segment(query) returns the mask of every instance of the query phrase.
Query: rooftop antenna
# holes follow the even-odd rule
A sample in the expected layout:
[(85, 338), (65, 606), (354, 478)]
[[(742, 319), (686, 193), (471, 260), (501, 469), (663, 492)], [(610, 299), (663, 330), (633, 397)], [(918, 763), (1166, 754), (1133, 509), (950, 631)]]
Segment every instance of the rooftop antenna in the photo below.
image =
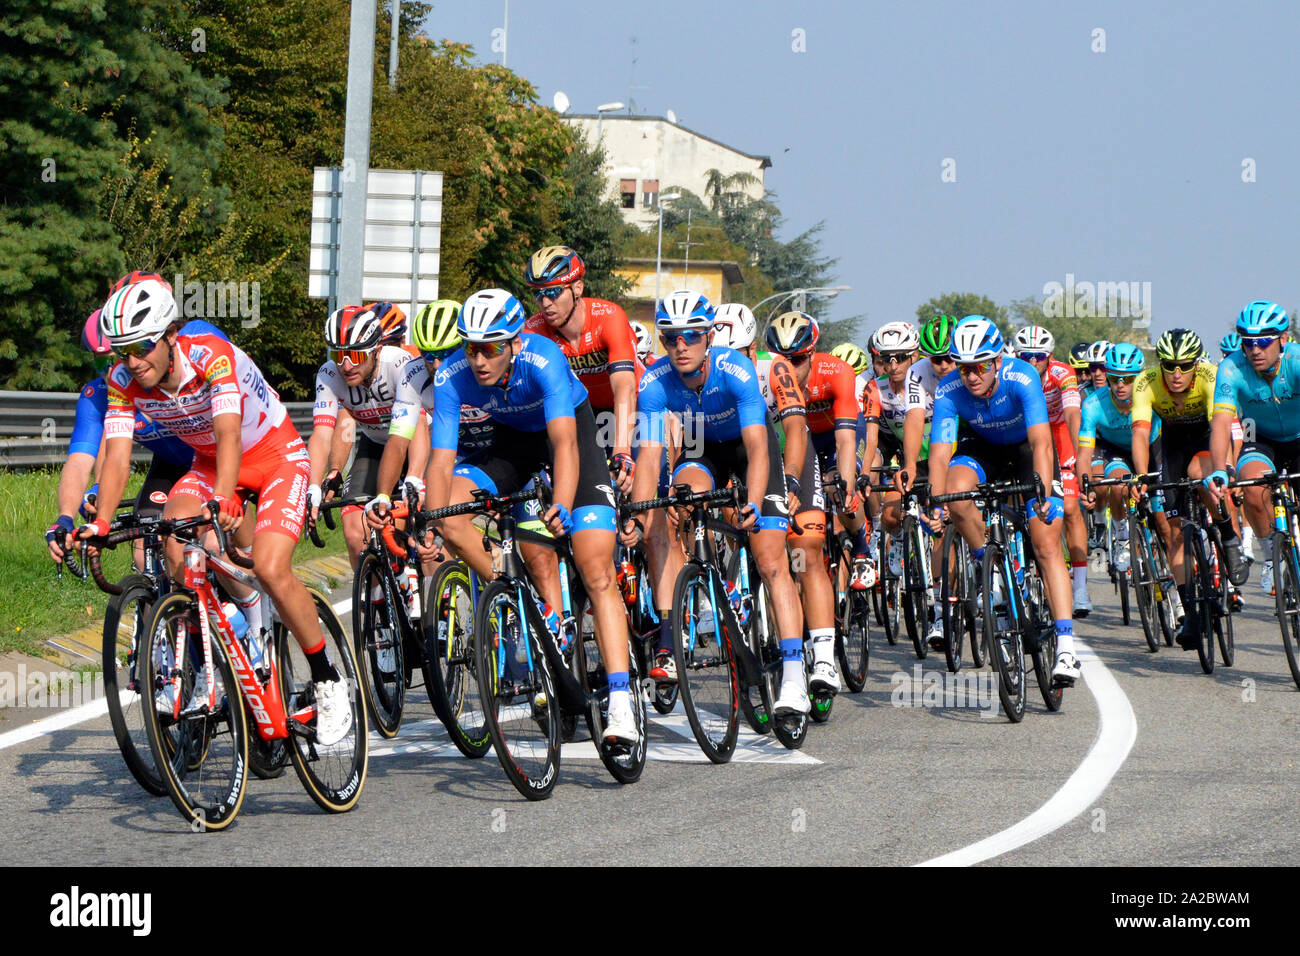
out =
[(637, 105), (631, 91), (638, 89), (650, 89), (651, 86), (635, 84), (635, 75), (638, 58), (635, 53), (638, 42), (638, 38), (634, 35), (628, 39), (631, 48), (629, 81), (628, 90), (628, 115), (637, 115)]

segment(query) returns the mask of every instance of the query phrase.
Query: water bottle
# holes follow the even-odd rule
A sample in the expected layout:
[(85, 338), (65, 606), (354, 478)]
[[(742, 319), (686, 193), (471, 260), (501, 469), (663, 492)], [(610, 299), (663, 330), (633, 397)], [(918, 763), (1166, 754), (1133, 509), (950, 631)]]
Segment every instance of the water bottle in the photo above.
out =
[(625, 604), (629, 607), (635, 606), (637, 602), (637, 593), (638, 577), (634, 565), (629, 561), (622, 561), (617, 570), (617, 580), (624, 597)]
[(415, 569), (408, 565), (404, 569), (403, 577), (409, 614), (412, 620), (418, 620), (421, 613), (421, 604), (419, 590), (419, 577)]
[(748, 602), (743, 600), (744, 596), (731, 581), (725, 581), (727, 596), (741, 626), (746, 626), (749, 618), (749, 611)]
[(247, 622), (239, 606), (230, 600), (222, 603), (222, 609), (231, 627), (236, 639), (240, 641), (248, 655), (251, 664), (255, 668), (261, 665), (263, 658), (263, 652), (259, 636), (250, 633)]

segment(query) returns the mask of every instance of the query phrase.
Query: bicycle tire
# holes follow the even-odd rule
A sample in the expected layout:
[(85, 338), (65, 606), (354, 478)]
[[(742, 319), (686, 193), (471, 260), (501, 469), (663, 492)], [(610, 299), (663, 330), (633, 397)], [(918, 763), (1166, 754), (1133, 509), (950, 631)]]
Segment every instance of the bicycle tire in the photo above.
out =
[(1052, 674), (1058, 651), (1058, 638), (1051, 616), (1042, 582), (1035, 572), (1027, 571), (1027, 589), (1031, 601), (1027, 610), (1031, 626), (1038, 630), (1036, 649), (1031, 652), (1036, 681), (1045, 705), (1050, 712), (1060, 711), (1063, 701), (1063, 687), (1055, 684)]
[[(119, 582), (122, 592), (108, 601), (102, 636), (102, 663), (107, 704), (114, 736), (128, 770), (139, 785), (151, 795), (162, 796), (168, 792), (154, 763), (146, 726), (146, 717), (139, 691), (140, 677), (137, 661), (137, 645), (150, 616), (152, 604), (157, 598), (154, 580), (142, 574), (130, 574)], [(122, 655), (122, 645), (126, 646), (125, 660)]]
[(991, 543), (986, 546), (983, 561), (983, 608), (985, 643), (998, 677), (998, 693), (1004, 712), (1011, 723), (1018, 723), (1023, 720), (1026, 704), (1026, 678), (1022, 640), (1018, 622), (1011, 620), (1005, 607), (1003, 611), (1005, 626), (999, 627), (993, 601), (995, 581), (1000, 582), (1004, 601), (1014, 583), (1006, 580), (1000, 548)]
[[(1131, 626), (1131, 614), (1129, 590), (1129, 572), (1123, 572), (1117, 571), (1117, 586), (1119, 593), (1121, 609), (1121, 616), (1123, 625), (1127, 626)], [(1131, 553), (1130, 555), (1130, 567), (1131, 565)]]
[[(476, 610), (474, 643), (479, 691), (486, 722), (500, 763), (512, 785), (529, 801), (549, 798), (558, 779), (561, 754), (560, 709), (543, 649), (527, 620), (520, 617), (521, 602), (532, 598), (518, 593), (521, 585), (505, 580), (493, 580), (482, 590)], [(524, 661), (518, 661), (516, 654), (525, 639), (529, 642)]]
[(903, 558), (902, 598), (903, 614), (907, 632), (919, 660), (924, 660), (928, 653), (927, 630), (930, 620), (928, 589), (930, 585), (925, 569), (924, 556), (917, 550), (924, 547), (923, 534), (916, 519), (909, 515), (904, 520), (902, 528)]
[(888, 558), (891, 543), (889, 533), (882, 530), (879, 537), (878, 562), (878, 597), (880, 626), (884, 629), (887, 641), (890, 646), (895, 646), (898, 642), (900, 630), (899, 593), (899, 578), (890, 572)]
[[(755, 734), (768, 735), (773, 727), (771, 717), (779, 686), (779, 670), (774, 674), (768, 667), (770, 654), (765, 654), (765, 645), (770, 634), (776, 633), (776, 617), (766, 586), (751, 561), (749, 568), (751, 596), (749, 617), (741, 628), (746, 645), (763, 668), (763, 679), (758, 686), (740, 688), (739, 700), (740, 712), (746, 723)], [(734, 551), (727, 557), (726, 570), (727, 580), (734, 582), (739, 580), (739, 551)]]
[(1273, 559), (1275, 605), (1289, 668), (1296, 686), (1300, 690), (1300, 571), (1297, 567), (1294, 546), (1284, 533), (1275, 531), (1270, 537)]
[[(354, 650), (360, 670), (360, 682), (373, 728), (386, 738), (394, 738), (400, 727), (404, 706), (405, 687), (404, 636), (396, 615), (406, 611), (397, 609), (402, 598), (390, 584), (383, 565), (384, 558), (368, 550), (362, 554), (354, 578), (352, 614)], [(376, 592), (383, 596), (378, 601), (370, 597)]]
[[(327, 658), (350, 687), (349, 698), (352, 714), (352, 727), (342, 739), (328, 746), (317, 743), (313, 734), (296, 732), (291, 723), (289, 756), (301, 783), (312, 800), (322, 809), (332, 813), (346, 812), (356, 805), (364, 786), (368, 769), (368, 725), (366, 708), (354, 688), (361, 679), (360, 667), (340, 621), (326, 598), (317, 590), (309, 587), (326, 645)], [(311, 680), (310, 667), (298, 643), (286, 629), (280, 629), (276, 636), (276, 658), (282, 699), (287, 714), (309, 728), (315, 715), (315, 687)]]
[[(219, 639), (214, 633), (210, 642), (215, 708), (210, 714), (203, 711), (178, 716), (159, 714), (155, 706), (145, 707), (147, 731), (155, 765), (168, 795), (195, 833), (227, 829), (237, 816), (248, 786), (248, 732), (245, 708), (229, 660)], [(159, 653), (165, 644), (174, 649), (179, 628), (198, 634), (200, 607), (194, 595), (177, 591), (156, 601), (147, 626), (142, 687), (152, 703), (156, 692), (171, 684), (171, 675), (162, 673), (162, 669), (176, 671), (175, 665), (168, 666), (169, 655)], [(180, 694), (187, 707), (201, 661), (192, 653), (184, 653), (180, 669)]]
[(635, 723), (640, 735), (639, 743), (633, 747), (608, 745), (603, 738), (603, 730), (607, 723), (609, 694), (607, 672), (595, 633), (594, 622), (588, 611), (588, 602), (584, 601), (573, 608), (578, 627), (574, 641), (573, 658), (580, 685), (589, 700), (585, 718), (592, 742), (603, 765), (613, 778), (621, 784), (635, 783), (640, 777), (645, 765), (647, 750), (647, 723), (638, 657), (628, 638), (628, 679)]
[[(710, 570), (693, 561), (684, 565), (675, 582), (673, 607), (677, 609), (672, 624), (680, 698), (696, 741), (712, 763), (727, 763), (733, 755), (738, 735), (739, 711), (736, 665), (727, 645), (727, 635), (719, 620), (724, 613), (721, 604), (727, 600), (725, 593), (715, 595), (717, 607), (710, 600)], [(705, 608), (714, 623), (710, 632), (703, 629)]]
[(1159, 586), (1157, 605), (1160, 627), (1166, 647), (1174, 646), (1177, 627), (1172, 601), (1172, 596), (1177, 594), (1177, 587), (1172, 571), (1167, 548), (1163, 538), (1156, 529), (1149, 529), (1153, 574)]
[(804, 644), (804, 656), (805, 680), (809, 685), (810, 710), (809, 716), (814, 723), (825, 723), (829, 721), (837, 694), (824, 691), (816, 693), (811, 690), (811, 678), (814, 660), (811, 640), (805, 637)]
[(978, 625), (975, 607), (975, 580), (968, 547), (956, 528), (950, 525), (945, 531), (942, 543), (940, 596), (945, 643), (944, 654), (949, 671), (955, 673), (961, 669), (963, 645), (969, 639), (973, 657), (977, 654), (976, 645), (982, 635), (976, 633)]
[(837, 630), (836, 652), (846, 687), (850, 693), (859, 694), (865, 687), (870, 660), (871, 643), (870, 628), (870, 611), (866, 592), (849, 589), (844, 602), (844, 611)]
[(1217, 591), (1210, 586), (1209, 577), (1211, 573), (1208, 556), (1203, 552), (1204, 542), (1200, 529), (1186, 521), (1184, 527), (1185, 566), (1189, 603), (1188, 614), (1192, 614), (1197, 638), (1197, 653), (1201, 668), (1206, 675), (1214, 671), (1214, 616), (1211, 602), (1217, 598)]
[(773, 719), (773, 734), (782, 745), (788, 749), (793, 750), (800, 749), (806, 740), (808, 729), (811, 722), (809, 715), (805, 714), (798, 715), (784, 715)]
[(1155, 572), (1150, 547), (1144, 528), (1136, 515), (1129, 515), (1130, 548), (1134, 595), (1147, 645), (1153, 654), (1159, 651), (1161, 638), (1160, 610), (1157, 606)]
[(430, 579), (430, 585), (422, 607), (422, 630), (425, 656), (429, 663), (429, 695), (435, 711), (458, 750), (467, 758), (476, 759), (484, 757), (491, 748), (491, 740), (478, 689), (474, 651), (474, 612), (473, 591), (467, 567), (461, 561), (448, 561), (443, 563)]

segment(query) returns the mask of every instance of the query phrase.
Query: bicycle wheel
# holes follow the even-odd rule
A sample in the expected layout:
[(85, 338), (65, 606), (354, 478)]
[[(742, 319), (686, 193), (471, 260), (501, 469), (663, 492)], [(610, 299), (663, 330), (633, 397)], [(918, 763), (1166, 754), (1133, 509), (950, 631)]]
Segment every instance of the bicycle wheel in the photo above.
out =
[(1023, 719), (1026, 705), (1026, 680), (1022, 639), (1018, 622), (1010, 619), (1006, 605), (994, 606), (995, 592), (1004, 602), (1015, 580), (1008, 581), (1005, 563), (998, 545), (988, 544), (983, 559), (983, 610), (985, 643), (998, 675), (998, 692), (1004, 711), (1011, 722), (1016, 723)]
[[(1119, 594), (1121, 607), (1122, 623), (1126, 626), (1131, 625), (1131, 616), (1129, 590), (1129, 572), (1125, 572), (1117, 571), (1117, 587)], [(1131, 564), (1131, 553), (1130, 555), (1130, 566)]]
[(1213, 603), (1217, 598), (1217, 590), (1212, 587), (1210, 579), (1212, 571), (1204, 546), (1203, 532), (1189, 522), (1184, 522), (1184, 529), (1187, 590), (1189, 599), (1187, 613), (1192, 616), (1197, 640), (1197, 652), (1201, 668), (1206, 675), (1212, 673), (1214, 668), (1214, 612)]
[(324, 810), (337, 813), (349, 810), (357, 803), (365, 782), (368, 768), (368, 732), (366, 708), (354, 690), (361, 678), (361, 670), (340, 622), (326, 598), (313, 588), (308, 588), (314, 602), (328, 660), (350, 687), (349, 698), (352, 714), (352, 725), (348, 734), (334, 744), (323, 745), (315, 741), (313, 721), (316, 713), (315, 689), (309, 664), (297, 641), (282, 627), (276, 632), (276, 658), (284, 707), (291, 720), (289, 756), (301, 783), (312, 800)]
[(1177, 627), (1172, 601), (1177, 592), (1166, 545), (1163, 538), (1155, 529), (1148, 529), (1153, 576), (1158, 588), (1156, 593), (1158, 617), (1165, 644), (1168, 648), (1174, 645)]
[[(742, 688), (739, 697), (740, 712), (753, 732), (764, 736), (771, 731), (771, 718), (775, 700), (779, 690), (779, 646), (776, 667), (771, 667), (770, 654), (766, 650), (768, 635), (777, 633), (775, 611), (765, 584), (751, 561), (748, 571), (751, 592), (748, 617), (741, 625), (741, 631), (748, 648), (763, 669), (763, 679), (758, 686)], [(739, 581), (739, 561), (741, 552), (737, 550), (728, 555), (726, 566), (727, 581), (735, 582)]]
[[(829, 721), (834, 704), (835, 694), (826, 692), (814, 693), (810, 690), (810, 711), (809, 715), (814, 723), (825, 723)], [(803, 651), (804, 657), (805, 679), (810, 685), (813, 666), (813, 654), (811, 640), (805, 637)]]
[(836, 650), (841, 672), (849, 693), (860, 693), (865, 686), (870, 658), (870, 614), (867, 592), (849, 589), (844, 604), (844, 610), (837, 631)]
[(1027, 577), (1027, 590), (1030, 600), (1027, 610), (1031, 626), (1036, 628), (1035, 650), (1031, 652), (1036, 681), (1047, 709), (1052, 712), (1060, 711), (1063, 700), (1063, 687), (1054, 685), (1052, 674), (1058, 651), (1058, 639), (1047, 603), (1042, 582), (1036, 572), (1028, 572)]
[(878, 564), (879, 568), (877, 588), (878, 592), (878, 612), (880, 624), (884, 630), (888, 644), (892, 646), (897, 644), (901, 627), (899, 605), (899, 578), (891, 573), (889, 566), (888, 555), (891, 544), (889, 533), (882, 531), (879, 538)]
[(692, 561), (683, 567), (675, 583), (673, 607), (677, 609), (672, 626), (681, 700), (693, 733), (703, 752), (713, 763), (727, 763), (731, 758), (737, 741), (739, 714), (736, 671), (722, 624), (724, 593), (714, 593), (709, 570)]
[(138, 643), (142, 638), (157, 593), (153, 580), (143, 574), (130, 574), (119, 582), (123, 592), (109, 600), (105, 616), (102, 641), (102, 662), (106, 697), (111, 724), (120, 751), (131, 775), (148, 792), (157, 796), (165, 795), (167, 791), (155, 766), (148, 739), (144, 706), (139, 692), (141, 671), (137, 661)]
[(429, 663), (429, 693), (433, 707), (459, 751), (468, 758), (481, 758), (491, 749), (491, 740), (481, 702), (476, 676), (474, 650), (474, 605), (468, 568), (460, 561), (449, 561), (443, 563), (432, 577), (422, 608), (422, 628), (425, 656)]
[(403, 599), (391, 585), (382, 563), (386, 559), (370, 550), (361, 556), (354, 579), (352, 615), (354, 648), (360, 669), (360, 682), (374, 728), (385, 738), (394, 738), (401, 724), (405, 692), (403, 642), (401, 627), (396, 615), (405, 613)]
[[(195, 832), (225, 829), (236, 819), (248, 784), (248, 729), (243, 701), (223, 646), (214, 634), (211, 644), (213, 692), (200, 698), (193, 693), (196, 680), (202, 675), (203, 660), (192, 648), (200, 628), (199, 607), (193, 595), (175, 591), (155, 603), (141, 647), (142, 689), (149, 705), (143, 706), (147, 733), (155, 765), (168, 795)], [(178, 644), (182, 648), (179, 671), (172, 662)], [(180, 697), (180, 712), (170, 703)], [(216, 701), (210, 713), (207, 701)]]
[(1134, 595), (1146, 641), (1151, 652), (1155, 653), (1159, 650), (1161, 635), (1160, 612), (1156, 597), (1157, 586), (1149, 542), (1144, 528), (1135, 514), (1129, 517), (1129, 533)]
[(586, 721), (591, 738), (603, 765), (614, 779), (623, 785), (637, 782), (644, 768), (647, 748), (645, 703), (636, 649), (628, 645), (628, 679), (635, 723), (640, 734), (640, 742), (633, 747), (607, 744), (603, 738), (603, 730), (607, 723), (609, 694), (607, 673), (595, 632), (594, 621), (588, 611), (587, 601), (573, 609), (578, 626), (574, 644), (574, 661), (580, 685), (589, 698)]
[(917, 520), (910, 515), (904, 519), (902, 531), (903, 555), (902, 601), (906, 629), (919, 659), (925, 659), (928, 653), (927, 630), (930, 620), (930, 602), (929, 598), (930, 578), (927, 569), (928, 564), (922, 552), (928, 544)]
[(1282, 532), (1274, 532), (1270, 538), (1273, 556), (1275, 605), (1289, 667), (1295, 684), (1300, 688), (1300, 571), (1297, 567), (1295, 547)]
[(961, 669), (963, 643), (968, 637), (974, 655), (980, 637), (977, 633), (977, 618), (975, 602), (976, 583), (967, 545), (954, 526), (949, 526), (944, 533), (942, 547), (940, 596), (945, 643), (945, 656), (948, 668), (953, 673)]
[(531, 801), (549, 797), (558, 778), (561, 752), (560, 711), (543, 649), (528, 622), (520, 616), (521, 601), (532, 599), (519, 593), (520, 585), (504, 580), (493, 580), (483, 589), (475, 614), (474, 645), (479, 691), (486, 723), (503, 770), (518, 792)]

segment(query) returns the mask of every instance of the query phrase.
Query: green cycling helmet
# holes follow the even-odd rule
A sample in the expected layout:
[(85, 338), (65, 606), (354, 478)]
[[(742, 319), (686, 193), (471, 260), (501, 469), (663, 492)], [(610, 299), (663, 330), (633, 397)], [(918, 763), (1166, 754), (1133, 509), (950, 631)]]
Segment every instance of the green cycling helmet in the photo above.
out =
[(947, 356), (949, 352), (952, 331), (958, 323), (954, 316), (947, 315), (936, 315), (922, 325), (920, 332), (920, 351), (927, 356)]
[(424, 306), (415, 317), (412, 328), (412, 343), (423, 352), (441, 352), (461, 346), (462, 337), (458, 329), (458, 319), (461, 307), (459, 303), (453, 300), (437, 300)]
[(853, 368), (856, 374), (862, 374), (871, 366), (871, 359), (862, 348), (853, 343), (845, 342), (834, 347), (830, 354), (843, 360)]

